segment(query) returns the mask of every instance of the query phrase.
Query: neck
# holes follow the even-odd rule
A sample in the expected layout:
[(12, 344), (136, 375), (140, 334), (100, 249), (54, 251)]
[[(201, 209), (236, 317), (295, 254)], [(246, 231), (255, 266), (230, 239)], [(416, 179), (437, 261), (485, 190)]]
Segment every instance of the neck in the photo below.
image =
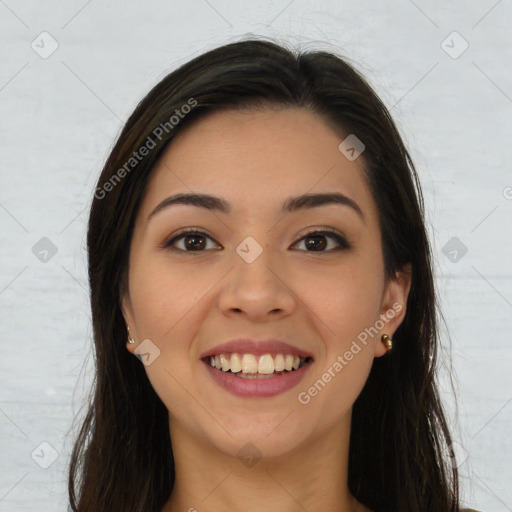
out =
[[(195, 437), (179, 423), (169, 420), (175, 467), (175, 484), (171, 495), (162, 512), (218, 512), (228, 510), (232, 511), (259, 512), (263, 510), (278, 510), (282, 512), (318, 512), (327, 510), (339, 512), (370, 512), (351, 495), (348, 489), (348, 453), (350, 433), (350, 412), (339, 425), (316, 438), (314, 442), (298, 447), (292, 452), (276, 457), (264, 457), (257, 461), (248, 459), (244, 462), (238, 458), (226, 455), (208, 443)], [(256, 448), (249, 448), (247, 453), (252, 456), (251, 451), (256, 452)]]

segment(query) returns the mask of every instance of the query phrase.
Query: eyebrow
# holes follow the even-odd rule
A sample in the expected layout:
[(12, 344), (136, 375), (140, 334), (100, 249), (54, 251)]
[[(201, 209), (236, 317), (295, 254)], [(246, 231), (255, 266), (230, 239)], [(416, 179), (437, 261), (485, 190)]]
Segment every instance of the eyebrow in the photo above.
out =
[[(352, 199), (340, 193), (316, 193), (312, 194), (306, 194), (289, 198), (282, 204), (281, 213), (287, 213), (329, 205), (338, 205), (347, 206), (354, 210), (359, 216), (364, 223), (365, 221), (364, 215), (358, 204)], [(231, 212), (231, 206), (227, 201), (219, 197), (207, 194), (197, 193), (179, 193), (166, 198), (157, 205), (148, 216), (148, 221), (157, 213), (174, 205), (190, 205), (227, 214)]]

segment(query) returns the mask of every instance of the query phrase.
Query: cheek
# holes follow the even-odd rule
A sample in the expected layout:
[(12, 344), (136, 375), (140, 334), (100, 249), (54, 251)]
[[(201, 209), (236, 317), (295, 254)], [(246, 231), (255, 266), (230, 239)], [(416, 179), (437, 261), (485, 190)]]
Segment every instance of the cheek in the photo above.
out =
[(171, 264), (163, 258), (145, 258), (134, 259), (130, 272), (130, 295), (140, 339), (150, 339), (159, 350), (158, 356), (145, 369), (152, 387), (168, 409), (175, 413), (187, 409), (190, 399), (190, 392), (194, 392), (190, 378), (190, 345), (199, 324), (190, 320), (194, 315), (200, 314), (201, 300), (211, 287), (207, 273), (198, 274)]
[(379, 273), (379, 267), (375, 264), (364, 265), (363, 258), (352, 257), (342, 264), (329, 266), (312, 265), (307, 268), (296, 269), (294, 275), (289, 275), (290, 282), (294, 283), (293, 290), (313, 314), (307, 316), (315, 322), (315, 330), (320, 332), (328, 350), (333, 348), (341, 350), (364, 329), (374, 324), (379, 314), (382, 290), (381, 285), (382, 277)]
[(365, 330), (378, 319), (378, 292), (374, 283), (358, 275), (344, 275), (341, 283), (333, 283), (334, 279), (325, 279), (315, 297), (310, 295), (311, 300), (307, 306), (315, 313), (309, 316), (314, 325), (309, 331), (318, 334), (318, 358), (312, 368), (312, 372), (297, 391), (297, 399), (299, 403), (308, 408), (311, 418), (321, 418), (317, 425), (320, 434), (332, 427), (350, 410), (365, 384), (373, 363), (376, 338), (369, 336)]
[(172, 332), (179, 327), (180, 321), (192, 312), (215, 282), (214, 275), (209, 280), (209, 274), (204, 272), (195, 272), (189, 267), (172, 264), (163, 257), (141, 258), (135, 262), (130, 272), (130, 294), (138, 327), (144, 331), (140, 334), (146, 337), (163, 340), (167, 332), (169, 337), (172, 337)]
[[(206, 266), (181, 265), (171, 262), (163, 255), (147, 257), (139, 256), (133, 262), (130, 272), (130, 295), (140, 339), (149, 339), (158, 347), (159, 355), (151, 365), (146, 366), (146, 370), (155, 390), (166, 403), (170, 403), (183, 393), (183, 386), (190, 387), (191, 365), (204, 364), (192, 358), (192, 343), (201, 328), (201, 321), (207, 313), (205, 308), (209, 307), (208, 294), (222, 276), (222, 272), (215, 272)], [(166, 395), (165, 401), (162, 392)]]
[(299, 392), (298, 401), (316, 411), (314, 416), (325, 418), (327, 426), (333, 423), (350, 408), (362, 389), (368, 377), (374, 358), (374, 348), (377, 338), (371, 328), (379, 318), (381, 295), (379, 265), (363, 265), (361, 258), (340, 266), (313, 270), (294, 282), (301, 283), (293, 290), (302, 298), (311, 314), (307, 316), (313, 324), (308, 332), (317, 333), (319, 339), (314, 341), (323, 345), (318, 351), (318, 359), (312, 374), (302, 386)]

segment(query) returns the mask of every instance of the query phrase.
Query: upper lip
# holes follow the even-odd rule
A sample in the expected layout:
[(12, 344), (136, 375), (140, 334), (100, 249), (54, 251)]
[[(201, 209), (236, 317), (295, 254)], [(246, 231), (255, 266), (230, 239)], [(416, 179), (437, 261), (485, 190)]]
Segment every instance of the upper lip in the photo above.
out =
[(259, 341), (255, 341), (251, 339), (237, 339), (217, 345), (214, 347), (205, 351), (200, 356), (200, 360), (210, 356), (219, 355), (225, 353), (249, 353), (254, 355), (273, 354), (287, 354), (296, 355), (304, 358), (313, 357), (311, 353), (279, 340), (274, 339), (270, 339)]

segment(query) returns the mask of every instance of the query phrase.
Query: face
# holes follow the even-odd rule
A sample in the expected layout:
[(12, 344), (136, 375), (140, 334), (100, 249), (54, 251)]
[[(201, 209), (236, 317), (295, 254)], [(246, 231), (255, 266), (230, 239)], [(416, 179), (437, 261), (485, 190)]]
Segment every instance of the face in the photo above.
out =
[[(230, 457), (249, 441), (266, 457), (299, 451), (349, 422), (351, 409), (369, 374), (373, 360), (386, 352), (381, 333), (392, 335), (404, 317), (410, 282), (406, 274), (385, 282), (378, 211), (364, 177), (362, 156), (351, 162), (337, 148), (345, 136), (334, 131), (315, 114), (302, 109), (215, 112), (191, 125), (174, 139), (155, 168), (137, 217), (130, 250), (129, 289), (122, 302), (123, 314), (136, 344), (126, 346), (132, 353), (145, 340), (150, 353), (145, 368), (150, 382), (170, 412), (171, 438), (173, 425)], [(272, 363), (278, 364), (276, 353), (297, 352), (311, 355), (305, 367), (265, 379), (245, 379), (231, 375), (226, 388), (214, 376), (225, 375), (201, 359), (204, 354), (217, 353), (214, 347), (240, 337), (257, 341), (276, 339), (293, 347), (272, 351)], [(213, 195), (228, 205), (223, 210), (188, 204), (160, 205), (169, 196), (192, 193)], [(339, 194), (342, 202), (297, 203), (294, 208), (284, 208), (295, 197), (316, 194)], [(270, 379), (288, 379), (286, 387), (277, 393)], [(238, 350), (240, 360), (252, 350)], [(241, 393), (242, 381), (250, 391)]]

